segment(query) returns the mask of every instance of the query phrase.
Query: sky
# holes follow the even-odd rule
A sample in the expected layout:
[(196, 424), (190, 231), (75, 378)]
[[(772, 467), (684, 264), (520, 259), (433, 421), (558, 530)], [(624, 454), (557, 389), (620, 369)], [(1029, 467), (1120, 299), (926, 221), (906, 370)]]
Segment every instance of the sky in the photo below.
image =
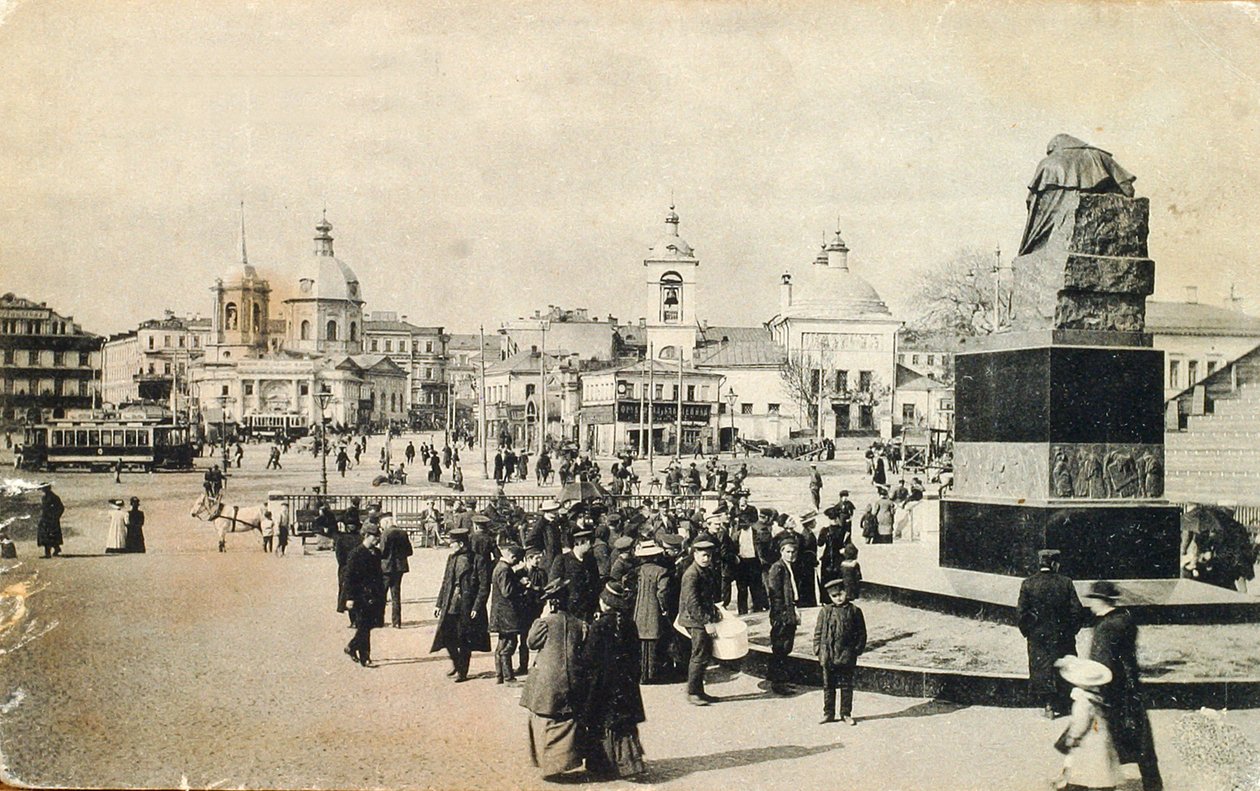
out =
[(827, 232), (842, 228), (851, 263), (902, 317), (917, 275), (966, 247), (1014, 253), (1024, 224), (1026, 187), (1052, 135), (1066, 132), (1112, 152), (1151, 201), (1150, 242), (1159, 299), (1181, 299), (1192, 284), (1203, 302), (1221, 303), (1232, 287), (1260, 307), (1260, 6), (1245, 3), (883, 2), (400, 2), (0, 0), (0, 119), (0, 289), (48, 303), (99, 334), (125, 330), (164, 311), (208, 313), (213, 279), (240, 265), (240, 202), (245, 204), (249, 259), (283, 296), (313, 249), (314, 227), (326, 205), (338, 256), (357, 272), (370, 310), (394, 310), (415, 323), (471, 332), (555, 304), (633, 320), (647, 312), (642, 261), (672, 200), (700, 260), (698, 313), (714, 324), (756, 324), (776, 312), (779, 274), (811, 262)]

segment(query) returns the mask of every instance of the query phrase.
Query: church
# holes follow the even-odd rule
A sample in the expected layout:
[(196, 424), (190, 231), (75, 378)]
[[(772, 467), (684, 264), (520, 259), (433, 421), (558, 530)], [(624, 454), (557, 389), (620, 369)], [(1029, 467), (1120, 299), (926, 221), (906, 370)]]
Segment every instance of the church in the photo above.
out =
[(212, 432), (223, 423), (248, 428), (254, 416), (283, 416), (304, 427), (318, 423), (321, 412), (319, 393), (330, 393), (322, 414), (334, 427), (384, 426), (407, 419), (407, 373), (386, 355), (363, 353), (364, 300), (356, 272), (334, 254), (332, 228), (325, 215), (315, 227), (314, 250), (299, 266), (292, 294), (276, 304), (271, 283), (248, 261), (242, 220), (241, 261), (215, 280), (212, 289), (211, 326), (201, 359), (189, 370), (192, 399), (203, 423)]

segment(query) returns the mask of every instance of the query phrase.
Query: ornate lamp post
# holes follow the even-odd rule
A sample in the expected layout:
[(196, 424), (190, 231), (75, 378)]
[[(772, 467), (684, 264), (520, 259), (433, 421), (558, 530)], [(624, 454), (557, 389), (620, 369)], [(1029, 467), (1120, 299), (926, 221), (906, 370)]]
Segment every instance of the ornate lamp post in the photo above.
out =
[(321, 466), (321, 492), (323, 497), (327, 499), (328, 491), (327, 462), (328, 449), (326, 439), (326, 428), (327, 422), (326, 409), (333, 399), (333, 393), (321, 390), (315, 394), (320, 407), (320, 429), (319, 434)]
[(736, 445), (736, 438), (734, 420), (734, 411), (738, 397), (733, 389), (729, 389), (726, 398), (728, 405), (728, 411), (730, 416), (731, 438), (731, 446), (732, 458), (737, 458)]

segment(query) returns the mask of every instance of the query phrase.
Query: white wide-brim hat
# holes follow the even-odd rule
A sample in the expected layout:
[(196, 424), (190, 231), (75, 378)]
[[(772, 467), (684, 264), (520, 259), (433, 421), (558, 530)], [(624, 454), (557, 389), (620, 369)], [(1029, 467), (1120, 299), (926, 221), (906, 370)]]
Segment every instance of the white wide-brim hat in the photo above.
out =
[(663, 553), (665, 550), (653, 541), (645, 541), (638, 544), (634, 550), (635, 557), (646, 557), (658, 555)]
[(1107, 684), (1112, 680), (1112, 674), (1109, 668), (1098, 662), (1073, 656), (1065, 656), (1055, 661), (1055, 666), (1059, 668), (1060, 675), (1069, 683), (1078, 687), (1090, 687), (1097, 688)]

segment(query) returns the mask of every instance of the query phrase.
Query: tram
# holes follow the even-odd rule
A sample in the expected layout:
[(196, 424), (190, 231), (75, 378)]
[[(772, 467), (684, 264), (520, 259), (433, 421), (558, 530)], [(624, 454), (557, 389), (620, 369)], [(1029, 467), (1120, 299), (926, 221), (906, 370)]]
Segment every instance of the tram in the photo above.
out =
[(284, 436), (292, 440), (306, 435), (309, 427), (306, 419), (303, 415), (295, 414), (246, 414), (241, 419), (241, 431), (247, 437), (259, 440), (277, 440)]
[(157, 416), (144, 411), (124, 411), (74, 415), (27, 426), (20, 454), (20, 466), (26, 469), (51, 471), (66, 468), (109, 470), (121, 460), (123, 467), (130, 470), (192, 470), (194, 450), (189, 426), (174, 423), (169, 416)]

